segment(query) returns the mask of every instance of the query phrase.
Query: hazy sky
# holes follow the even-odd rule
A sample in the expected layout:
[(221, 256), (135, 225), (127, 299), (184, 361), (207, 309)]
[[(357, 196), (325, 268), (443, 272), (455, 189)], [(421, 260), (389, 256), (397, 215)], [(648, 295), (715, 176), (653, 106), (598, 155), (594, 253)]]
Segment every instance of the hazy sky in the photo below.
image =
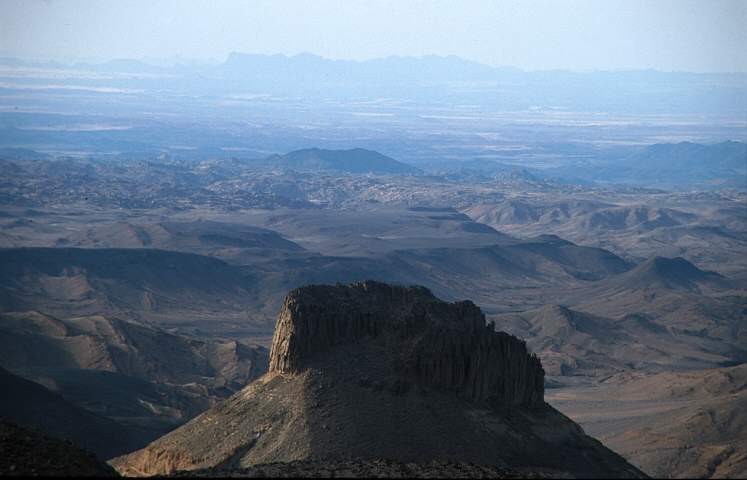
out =
[(0, 55), (59, 59), (164, 58), (175, 57), (223, 60), (230, 51), (291, 54), (309, 52), (332, 58), (363, 59), (393, 55), (451, 54), (493, 65), (509, 65), (529, 69), (626, 69), (653, 68), (663, 70), (712, 71), (747, 71), (747, 0), (505, 0), (393, 1), (375, 0), (251, 1), (137, 0), (133, 1), (45, 0), (0, 0)]

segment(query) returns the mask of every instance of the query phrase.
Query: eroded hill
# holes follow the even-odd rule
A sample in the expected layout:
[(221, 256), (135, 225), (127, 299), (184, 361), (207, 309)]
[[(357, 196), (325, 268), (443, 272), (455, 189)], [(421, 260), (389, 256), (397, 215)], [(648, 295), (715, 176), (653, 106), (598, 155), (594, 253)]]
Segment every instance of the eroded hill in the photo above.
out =
[[(80, 444), (108, 458), (142, 446), (193, 417), (239, 389), (267, 370), (267, 349), (230, 340), (208, 339), (202, 340), (169, 333), (156, 327), (102, 316), (87, 316), (61, 319), (35, 311), (0, 313), (0, 365), (32, 382), (8, 374), (2, 378), (15, 378), (18, 382), (5, 386), (13, 390), (3, 403), (3, 415), (24, 424), (26, 419), (52, 433), (58, 432), (55, 421), (71, 426), (86, 424), (67, 414), (51, 415), (48, 407), (33, 402), (46, 398), (64, 400), (68, 406), (111, 424), (103, 434), (100, 428), (73, 438)], [(26, 394), (35, 401), (23, 400)], [(35, 395), (33, 387), (41, 392)], [(47, 425), (45, 418), (53, 423)]]
[(481, 311), (471, 302), (444, 303), (422, 287), (396, 287), (374, 282), (366, 282), (345, 286), (310, 286), (290, 292), (279, 314), (272, 345), (269, 372), (224, 402), (138, 452), (113, 460), (114, 467), (128, 475), (150, 475), (202, 469), (239, 469), (259, 464), (314, 459), (338, 460), (344, 458), (378, 459), (385, 458), (408, 462), (426, 462), (438, 459), (504, 467), (527, 467), (584, 476), (638, 477), (642, 473), (583, 432), (578, 426), (543, 402), (543, 371), (538, 359), (527, 352), (524, 343), (485, 324)]

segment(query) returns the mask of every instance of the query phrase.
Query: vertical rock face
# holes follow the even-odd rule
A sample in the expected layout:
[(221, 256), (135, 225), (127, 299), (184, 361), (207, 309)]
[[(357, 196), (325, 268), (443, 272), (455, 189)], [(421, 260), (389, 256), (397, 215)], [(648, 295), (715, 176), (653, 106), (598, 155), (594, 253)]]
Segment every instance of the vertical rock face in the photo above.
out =
[(543, 401), (543, 371), (538, 359), (528, 353), (524, 343), (511, 335), (495, 332), (472, 302), (443, 303), (423, 287), (396, 287), (372, 281), (345, 286), (309, 286), (289, 292), (280, 313), (271, 349), (270, 371), (230, 398), (139, 451), (114, 459), (111, 464), (126, 475), (164, 475), (179, 470), (202, 470), (215, 476), (236, 474), (238, 468), (279, 462), (318, 461), (325, 472), (330, 464), (341, 459), (388, 460), (418, 464), (437, 460), (516, 468), (525, 473), (542, 468), (542, 476), (577, 478), (640, 478), (643, 474), (598, 442), (586, 436), (578, 426)]
[(292, 373), (299, 372), (313, 364), (315, 360), (343, 345), (363, 345), (374, 341), (383, 345), (396, 368), (396, 372), (409, 382), (455, 393), (465, 399), (497, 405), (531, 405), (543, 403), (544, 373), (538, 358), (528, 353), (524, 342), (508, 334), (495, 332), (478, 307), (468, 301), (449, 303), (439, 300), (423, 287), (399, 287), (371, 281), (344, 286), (308, 286), (290, 292), (285, 300), (277, 322), (270, 355), (270, 372)]

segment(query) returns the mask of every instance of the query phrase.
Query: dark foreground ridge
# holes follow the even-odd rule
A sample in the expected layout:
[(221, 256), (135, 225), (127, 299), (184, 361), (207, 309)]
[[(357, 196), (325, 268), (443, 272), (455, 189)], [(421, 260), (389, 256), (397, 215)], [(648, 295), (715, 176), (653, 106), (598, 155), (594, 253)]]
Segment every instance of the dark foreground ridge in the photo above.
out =
[(110, 467), (96, 458), (94, 454), (81, 449), (69, 441), (50, 437), (34, 429), (19, 426), (0, 418), (0, 476), (80, 477), (117, 477), (116, 472)]
[[(499, 473), (517, 471), (535, 475), (590, 477), (641, 477), (642, 473), (586, 434), (576, 424), (543, 402), (543, 371), (538, 359), (528, 352), (523, 342), (509, 335), (495, 332), (472, 302), (442, 302), (423, 287), (401, 287), (368, 281), (347, 286), (308, 286), (289, 292), (277, 320), (268, 373), (225, 401), (139, 451), (112, 460), (112, 465), (124, 475), (160, 475), (190, 472), (218, 475), (293, 471), (293, 465), (305, 465), (321, 475), (346, 463), (357, 465), (373, 475), (399, 476), (389, 466), (413, 463), (415, 469), (435, 461), (464, 465), (468, 464)], [(308, 462), (277, 467), (266, 464)]]
[(550, 474), (539, 472), (522, 472), (490, 466), (483, 466), (460, 462), (435, 461), (427, 463), (407, 463), (388, 460), (350, 460), (346, 461), (299, 461), (264, 464), (246, 468), (230, 470), (212, 470), (185, 472), (174, 475), (178, 477), (219, 477), (242, 478), (483, 478), (506, 479), (535, 478), (553, 478)]

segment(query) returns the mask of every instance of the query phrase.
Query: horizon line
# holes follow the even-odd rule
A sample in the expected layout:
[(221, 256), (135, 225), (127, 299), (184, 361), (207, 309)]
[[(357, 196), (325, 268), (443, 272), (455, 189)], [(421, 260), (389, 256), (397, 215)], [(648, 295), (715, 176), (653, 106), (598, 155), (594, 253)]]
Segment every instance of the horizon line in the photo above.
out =
[(524, 73), (557, 72), (566, 72), (583, 74), (600, 73), (621, 73), (644, 72), (672, 74), (717, 75), (747, 75), (747, 70), (712, 70), (706, 71), (684, 70), (666, 70), (649, 67), (622, 67), (611, 69), (592, 68), (584, 69), (577, 69), (564, 67), (529, 69), (512, 65), (494, 65), (453, 54), (435, 54), (407, 55), (393, 54), (362, 59), (329, 57), (306, 51), (292, 54), (284, 53), (262, 53), (231, 50), (221, 60), (214, 57), (191, 57), (176, 55), (169, 57), (156, 57), (146, 56), (136, 57), (118, 56), (105, 58), (97, 57), (70, 57), (24, 56), (0, 51), (0, 64), (9, 60), (30, 64), (56, 64), (62, 67), (72, 67), (85, 65), (100, 66), (110, 63), (124, 61), (137, 62), (149, 67), (162, 68), (166, 69), (181, 66), (193, 66), (198, 65), (215, 67), (226, 64), (232, 56), (237, 55), (260, 57), (281, 57), (287, 59), (292, 59), (300, 57), (311, 57), (330, 62), (337, 62), (361, 64), (378, 61), (395, 59), (414, 60), (423, 60), (431, 58), (440, 59), (453, 59), (494, 70), (512, 70)]

